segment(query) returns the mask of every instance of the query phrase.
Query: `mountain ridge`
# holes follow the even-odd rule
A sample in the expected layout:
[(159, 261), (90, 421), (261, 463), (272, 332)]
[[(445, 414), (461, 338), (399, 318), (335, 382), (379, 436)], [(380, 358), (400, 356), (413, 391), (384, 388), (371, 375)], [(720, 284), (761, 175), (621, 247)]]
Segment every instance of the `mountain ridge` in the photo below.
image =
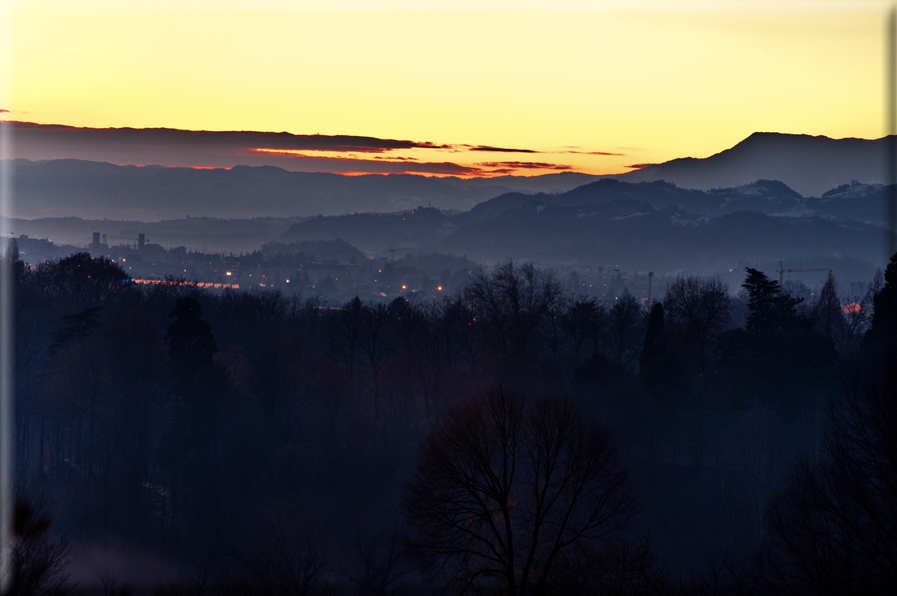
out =
[(888, 137), (873, 140), (759, 132), (708, 158), (687, 157), (645, 166), (629, 173), (601, 176), (572, 172), (563, 172), (534, 176), (503, 176), (488, 178), (433, 177), (402, 173), (350, 176), (324, 172), (294, 172), (272, 165), (237, 165), (230, 168), (189, 168), (185, 167), (120, 165), (105, 162), (69, 159), (36, 161), (14, 160), (18, 216), (29, 218), (75, 215), (91, 218), (158, 220), (184, 217), (188, 215), (237, 218), (330, 215), (357, 212), (392, 212), (426, 205), (448, 210), (466, 211), (506, 193), (560, 195), (600, 181), (609, 189), (613, 181), (635, 183), (668, 183), (679, 190), (660, 185), (652, 188), (662, 193), (683, 195), (690, 191), (710, 192), (754, 185), (761, 181), (779, 181), (796, 194), (793, 198), (821, 197), (824, 193), (857, 180), (873, 185), (882, 183)]
[(664, 180), (685, 188), (709, 190), (746, 184), (761, 179), (780, 180), (805, 197), (819, 196), (826, 191), (854, 180), (872, 183), (884, 183), (888, 138), (864, 139), (853, 137), (835, 139), (822, 135), (817, 135), (765, 132), (755, 132), (732, 147), (705, 158), (684, 157), (657, 164), (650, 164), (636, 170), (613, 176), (618, 179), (635, 182)]

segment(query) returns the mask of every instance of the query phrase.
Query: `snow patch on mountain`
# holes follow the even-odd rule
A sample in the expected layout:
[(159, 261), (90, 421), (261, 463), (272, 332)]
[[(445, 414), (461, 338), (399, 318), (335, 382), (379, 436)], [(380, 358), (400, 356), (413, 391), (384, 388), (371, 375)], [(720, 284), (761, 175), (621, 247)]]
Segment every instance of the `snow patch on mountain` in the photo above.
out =
[(858, 199), (867, 197), (886, 188), (884, 184), (864, 184), (856, 180), (852, 180), (849, 184), (842, 185), (823, 193), (822, 197), (826, 198), (841, 199)]

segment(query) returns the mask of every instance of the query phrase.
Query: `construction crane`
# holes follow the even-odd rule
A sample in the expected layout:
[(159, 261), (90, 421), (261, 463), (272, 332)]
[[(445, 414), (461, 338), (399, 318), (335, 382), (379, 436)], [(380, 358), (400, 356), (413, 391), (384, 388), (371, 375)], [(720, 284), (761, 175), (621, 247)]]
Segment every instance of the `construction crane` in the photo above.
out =
[(780, 262), (780, 268), (777, 272), (779, 273), (779, 283), (780, 287), (783, 287), (784, 273), (803, 272), (823, 272), (823, 271), (831, 273), (833, 270), (824, 268), (804, 269), (785, 269), (781, 261)]

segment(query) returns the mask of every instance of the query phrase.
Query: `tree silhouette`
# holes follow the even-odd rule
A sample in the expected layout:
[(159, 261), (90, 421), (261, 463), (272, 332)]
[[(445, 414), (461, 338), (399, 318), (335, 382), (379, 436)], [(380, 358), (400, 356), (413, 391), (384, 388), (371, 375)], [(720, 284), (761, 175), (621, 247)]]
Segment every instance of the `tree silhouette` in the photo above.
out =
[(373, 394), (373, 407), (375, 416), (379, 417), (380, 413), (380, 374), (392, 355), (393, 347), (390, 334), (392, 321), (390, 311), (387, 305), (380, 303), (374, 305), (366, 306), (362, 313), (361, 352), (366, 356)]
[(664, 309), (671, 322), (680, 325), (684, 333), (686, 340), (702, 374), (706, 371), (712, 348), (718, 335), (725, 327), (731, 318), (731, 312), (728, 294), (728, 287), (718, 279), (705, 280), (690, 276), (683, 278), (678, 278), (668, 291), (664, 299)]
[(357, 295), (333, 315), (330, 320), (334, 354), (335, 361), (344, 366), (349, 379), (353, 381), (355, 374), (355, 363), (361, 352), (362, 348), (365, 314), (365, 306)]
[(870, 327), (864, 339), (864, 351), (883, 366), (893, 366), (897, 359), (897, 252), (891, 258), (884, 275), (884, 286), (874, 296), (873, 301), (874, 307)]
[(819, 300), (813, 310), (816, 331), (830, 340), (836, 348), (840, 348), (845, 332), (845, 321), (841, 303), (837, 293), (836, 283), (833, 275), (830, 271), (828, 277), (820, 293)]
[(611, 362), (619, 369), (628, 369), (637, 358), (643, 339), (643, 314), (635, 297), (630, 294), (628, 290), (624, 290), (622, 294), (607, 311), (607, 323), (603, 338), (611, 358)]
[(200, 370), (211, 367), (213, 363), (213, 357), (218, 349), (209, 324), (202, 319), (202, 311), (199, 303), (194, 297), (185, 297), (177, 300), (175, 308), (168, 316), (175, 319), (168, 327), (165, 338), (169, 346), (169, 355), (176, 372), (183, 378), (191, 378)]
[(684, 357), (671, 344), (668, 332), (666, 328), (663, 304), (658, 302), (653, 305), (647, 323), (644, 342), (639, 361), (639, 376), (649, 388), (658, 393), (669, 395), (687, 386), (687, 376), (689, 372), (689, 367), (685, 365)]
[(665, 321), (664, 308), (662, 303), (653, 303), (647, 323), (644, 343), (640, 358), (640, 367), (643, 368), (650, 365), (653, 359), (658, 358), (663, 348), (665, 332)]
[(498, 349), (521, 353), (529, 350), (539, 327), (549, 310), (556, 307), (561, 297), (560, 287), (552, 275), (536, 268), (531, 262), (516, 266), (511, 260), (499, 265), (491, 276), (475, 275), (466, 293), (473, 309), (483, 320), (488, 321), (490, 330), (495, 334)]
[(9, 241), (9, 245), (3, 258), (5, 261), (4, 266), (9, 266), (12, 273), (12, 279), (17, 283), (22, 281), (25, 276), (25, 264), (21, 259), (17, 240), (13, 238)]
[(411, 541), (411, 552), (433, 573), (457, 592), (498, 590), (506, 594), (543, 594), (551, 585), (561, 561), (573, 561), (575, 553), (600, 551), (603, 541), (616, 537), (636, 513), (635, 496), (626, 471), (620, 467), (615, 446), (605, 429), (585, 423), (582, 412), (567, 400), (540, 400), (527, 407), (521, 395), (493, 389), (473, 400), (456, 405), (423, 444), (420, 462), (403, 505), (414, 532)]
[(13, 531), (15, 537), (11, 561), (12, 569), (0, 569), (0, 575), (9, 577), (11, 581), (5, 593), (8, 596), (29, 596), (34, 595), (63, 596), (72, 593), (72, 587), (66, 584), (68, 577), (65, 570), (69, 549), (66, 541), (50, 542), (46, 536), (53, 521), (40, 505), (34, 506), (23, 498), (18, 498), (14, 504)]
[(572, 340), (575, 355), (578, 359), (583, 348), (583, 344), (591, 340), (592, 347), (596, 347), (598, 331), (605, 317), (604, 311), (599, 306), (595, 298), (580, 296), (569, 303), (563, 317), (563, 325)]
[(871, 324), (874, 311), (874, 296), (883, 289), (884, 281), (882, 270), (877, 269), (872, 281), (868, 285), (866, 293), (858, 302), (850, 302), (844, 307), (845, 317), (845, 337), (846, 341), (845, 352), (849, 353), (861, 345)]
[(390, 596), (400, 592), (402, 578), (412, 573), (413, 569), (404, 560), (399, 525), (394, 524), (388, 528), (381, 528), (376, 535), (364, 540), (360, 539), (356, 542), (360, 567), (356, 572), (347, 574), (347, 578), (356, 586), (359, 596)]
[(797, 315), (795, 308), (802, 300), (791, 297), (788, 293), (784, 292), (778, 283), (769, 279), (760, 271), (750, 268), (746, 268), (747, 276), (742, 286), (748, 292), (750, 300), (748, 305), (749, 313), (747, 324), (747, 331), (759, 337), (772, 328), (780, 327), (795, 319)]
[(64, 327), (58, 331), (54, 333), (52, 337), (53, 341), (51, 345), (53, 349), (57, 349), (70, 341), (83, 338), (99, 326), (99, 317), (103, 307), (95, 306), (97, 307), (90, 307), (76, 314), (64, 316)]
[(769, 540), (767, 550), (774, 590), (799, 594), (888, 594), (897, 583), (897, 375), (887, 370), (883, 379), (869, 380), (849, 390), (846, 406), (834, 416), (832, 427), (827, 432), (821, 460), (815, 464), (805, 457), (796, 465), (786, 489), (772, 501), (768, 513)]
[(214, 363), (213, 356), (218, 350), (210, 325), (203, 319), (200, 304), (195, 298), (188, 296), (177, 300), (175, 308), (168, 316), (174, 319), (168, 327), (165, 337), (169, 347), (169, 359), (172, 372), (173, 390), (171, 438), (165, 442), (161, 456), (163, 472), (170, 486), (172, 525), (176, 530), (181, 523), (188, 529), (190, 537), (202, 544), (215, 543), (221, 525), (222, 511), (221, 489), (223, 474), (221, 442), (221, 422), (226, 412), (220, 407), (229, 392), (226, 370)]
[(33, 269), (32, 274), (44, 292), (59, 296), (64, 296), (68, 302), (75, 304), (96, 304), (104, 302), (125, 288), (124, 280), (128, 280), (128, 275), (113, 261), (105, 257), (92, 257), (89, 253), (81, 252), (57, 261), (48, 261), (40, 264)]

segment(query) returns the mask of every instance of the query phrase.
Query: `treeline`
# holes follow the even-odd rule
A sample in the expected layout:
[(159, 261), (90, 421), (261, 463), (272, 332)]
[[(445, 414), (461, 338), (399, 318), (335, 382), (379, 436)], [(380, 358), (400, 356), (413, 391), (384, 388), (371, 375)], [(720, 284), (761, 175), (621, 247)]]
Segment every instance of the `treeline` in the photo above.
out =
[[(159, 593), (425, 593), (445, 584), (456, 593), (744, 593), (873, 591), (894, 581), (897, 526), (894, 383), (890, 376), (897, 333), (897, 254), (860, 303), (842, 305), (831, 277), (814, 305), (803, 304), (752, 268), (738, 294), (715, 279), (681, 278), (672, 285), (663, 301), (645, 307), (627, 293), (608, 304), (562, 292), (553, 275), (527, 264), (503, 263), (489, 274), (473, 275), (460, 293), (429, 301), (398, 298), (387, 304), (366, 304), (356, 298), (339, 307), (274, 292), (208, 294), (190, 286), (126, 284), (120, 267), (105, 259), (79, 254), (27, 270), (11, 255), (16, 291), (16, 479), (18, 492), (30, 502), (46, 502), (53, 530), (32, 533), (35, 554), (62, 561), (61, 535), (74, 544), (128, 545), (177, 565), (181, 575), (158, 580)], [(545, 504), (564, 502), (580, 533), (558, 529)], [(491, 485), (510, 460), (505, 484)], [(550, 484), (556, 496), (529, 497)], [(124, 588), (106, 576), (105, 593)], [(481, 508), (455, 509), (470, 498)]]

